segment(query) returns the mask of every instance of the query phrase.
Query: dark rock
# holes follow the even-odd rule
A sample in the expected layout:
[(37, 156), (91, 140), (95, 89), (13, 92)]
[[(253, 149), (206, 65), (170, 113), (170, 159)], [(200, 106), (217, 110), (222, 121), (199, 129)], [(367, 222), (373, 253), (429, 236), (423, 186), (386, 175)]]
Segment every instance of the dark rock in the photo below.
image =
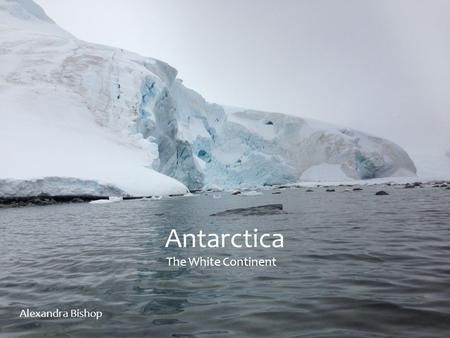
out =
[(311, 189), (307, 189), (306, 192), (313, 192), (315, 191)]
[(374, 194), (378, 196), (388, 195), (390, 194), (385, 191), (379, 191)]
[(108, 196), (79, 195), (57, 195), (53, 196), (46, 194), (41, 194), (37, 196), (26, 196), (8, 197), (0, 198), (0, 205), (6, 205), (9, 207), (39, 206), (43, 206), (61, 203), (71, 203), (86, 202), (99, 199), (108, 199)]
[(354, 191), (361, 191), (364, 189), (357, 187), (352, 189)]
[(245, 208), (231, 209), (216, 213), (209, 215), (212, 216), (231, 216), (235, 215), (240, 216), (258, 216), (269, 215), (284, 214), (283, 208), (283, 204), (272, 204), (268, 205), (265, 205), (253, 207)]
[(31, 199), (28, 204), (31, 205), (47, 205), (48, 203), (46, 199), (42, 199), (37, 197), (32, 199)]
[[(125, 200), (139, 200), (145, 197), (142, 196), (122, 196), (122, 199)], [(150, 197), (146, 197), (147, 198), (151, 198), (151, 195)]]
[(273, 125), (273, 122), (269, 120), (270, 121), (268, 121), (264, 124), (269, 125)]
[(415, 185), (410, 183), (406, 183), (404, 187), (405, 189), (409, 189), (417, 187)]
[(326, 189), (326, 192), (335, 192), (335, 189)]
[(42, 197), (33, 197), (26, 201), (21, 201), (21, 205), (23, 206), (28, 205), (36, 205), (41, 206), (54, 204), (58, 203), (52, 198)]
[(234, 191), (234, 193), (233, 191), (231, 195), (236, 195), (234, 196), (238, 195), (241, 195), (241, 191)]
[(277, 192), (279, 191), (275, 192), (272, 192), (272, 194), (281, 194), (281, 192)]

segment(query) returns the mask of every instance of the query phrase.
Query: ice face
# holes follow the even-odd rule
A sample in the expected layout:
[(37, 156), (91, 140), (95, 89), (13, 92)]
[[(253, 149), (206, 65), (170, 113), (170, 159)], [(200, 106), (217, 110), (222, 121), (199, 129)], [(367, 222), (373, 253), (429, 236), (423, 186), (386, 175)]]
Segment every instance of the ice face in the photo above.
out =
[[(171, 84), (168, 94), (172, 99), (174, 115), (178, 126), (177, 135), (190, 143), (194, 154), (202, 164), (198, 171), (203, 173), (203, 187), (234, 188), (238, 186), (254, 187), (268, 185), (292, 183), (301, 180), (304, 172), (316, 166), (324, 164), (335, 169), (328, 173), (330, 180), (337, 170), (347, 179), (365, 179), (401, 175), (414, 175), (416, 169), (408, 155), (399, 147), (391, 142), (353, 130), (339, 127), (320, 122), (280, 114), (241, 109), (230, 110), (220, 106), (206, 102), (199, 94), (187, 88), (178, 80)], [(326, 166), (322, 166), (321, 175), (327, 177)], [(185, 160), (192, 161), (191, 151)], [(191, 182), (182, 181), (189, 186)]]
[(197, 162), (190, 143), (186, 141), (179, 139), (178, 130), (178, 122), (176, 116), (176, 107), (170, 94), (168, 88), (157, 84), (155, 80), (147, 79), (142, 88), (142, 98), (138, 117), (135, 122), (136, 124), (136, 131), (149, 141), (157, 143), (158, 147), (158, 159), (154, 163), (154, 167), (159, 171), (182, 182), (191, 190), (200, 190), (203, 186), (204, 176)]

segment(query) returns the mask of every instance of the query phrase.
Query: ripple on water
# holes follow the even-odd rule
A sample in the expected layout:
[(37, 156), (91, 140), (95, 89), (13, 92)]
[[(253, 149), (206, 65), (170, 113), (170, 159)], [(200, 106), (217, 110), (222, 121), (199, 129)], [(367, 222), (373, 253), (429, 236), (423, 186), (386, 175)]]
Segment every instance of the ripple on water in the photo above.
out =
[[(380, 202), (374, 195), (378, 187), (365, 187), (363, 192), (331, 194), (318, 190), (312, 195), (301, 189), (283, 190), (283, 194), (273, 196), (270, 191), (258, 196), (234, 196), (224, 193), (216, 200), (212, 196), (152, 201), (131, 201), (99, 206), (83, 204), (0, 210), (0, 337), (44, 337), (309, 337), (406, 337), (448, 338), (450, 330), (450, 255), (450, 213), (448, 209), (450, 195), (427, 187), (418, 191), (388, 187), (389, 201)], [(258, 228), (260, 232), (282, 232), (285, 238), (285, 249), (180, 249), (163, 247), (170, 230), (175, 227), (182, 233), (203, 231), (232, 233)], [(277, 257), (277, 268), (169, 268), (164, 257), (207, 255), (218, 257), (240, 256)], [(28, 308), (43, 310), (85, 308), (103, 310), (102, 320), (18, 320), (19, 309)], [(284, 214), (219, 217), (208, 216), (222, 211), (275, 203), (283, 205)]]

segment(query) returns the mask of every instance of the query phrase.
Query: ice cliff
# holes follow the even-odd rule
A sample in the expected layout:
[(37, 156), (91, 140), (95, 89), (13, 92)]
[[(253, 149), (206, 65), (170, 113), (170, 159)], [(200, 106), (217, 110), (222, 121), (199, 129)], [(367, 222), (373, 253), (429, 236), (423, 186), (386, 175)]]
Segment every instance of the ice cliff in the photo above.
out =
[[(32, 180), (58, 177), (94, 181), (113, 186), (127, 194), (142, 195), (179, 193), (211, 187), (230, 188), (292, 183), (301, 180), (365, 179), (392, 176), (415, 175), (415, 165), (404, 150), (391, 142), (353, 130), (306, 119), (281, 114), (226, 107), (206, 102), (198, 93), (185, 87), (177, 77), (177, 71), (165, 63), (123, 50), (80, 41), (57, 26), (40, 7), (30, 0), (0, 0), (0, 134), (3, 140), (0, 146), (0, 180)], [(92, 183), (88, 190), (92, 194)]]

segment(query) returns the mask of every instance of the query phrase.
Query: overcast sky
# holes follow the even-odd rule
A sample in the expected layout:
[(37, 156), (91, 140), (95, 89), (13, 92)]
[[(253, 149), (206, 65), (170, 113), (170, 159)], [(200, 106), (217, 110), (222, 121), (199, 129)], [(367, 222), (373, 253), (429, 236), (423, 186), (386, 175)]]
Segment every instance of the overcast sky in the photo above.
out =
[(36, 0), (58, 24), (80, 38), (89, 41), (120, 47), (163, 60), (175, 67), (186, 85), (198, 91), (209, 101), (231, 105), (285, 113), (314, 118), (356, 128), (394, 140), (411, 151), (432, 151), (450, 148), (450, 0), (185, 0)]

